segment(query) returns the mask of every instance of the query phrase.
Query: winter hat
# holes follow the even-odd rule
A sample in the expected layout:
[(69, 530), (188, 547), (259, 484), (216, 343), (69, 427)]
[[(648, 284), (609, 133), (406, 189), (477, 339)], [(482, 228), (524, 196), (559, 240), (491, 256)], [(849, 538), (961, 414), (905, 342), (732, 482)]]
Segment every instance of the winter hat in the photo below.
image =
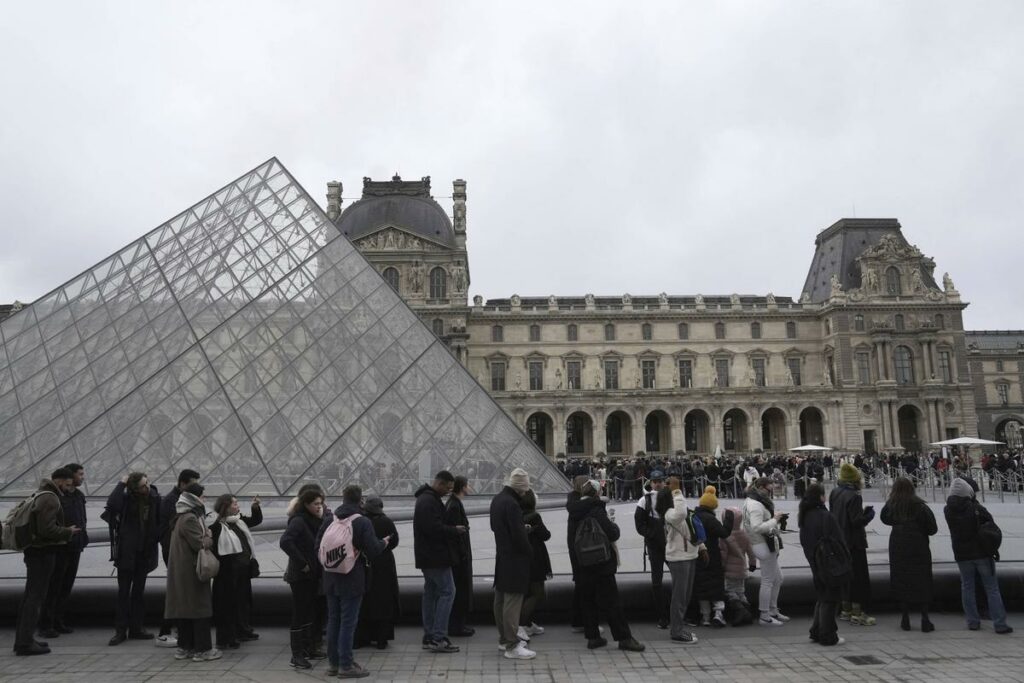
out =
[(953, 480), (950, 489), (950, 496), (973, 498), (974, 496), (974, 490), (967, 481), (961, 478), (957, 478)]
[(370, 497), (364, 503), (364, 510), (370, 514), (382, 514), (384, 505), (382, 499), (378, 497)]
[(509, 475), (506, 485), (510, 487), (521, 495), (530, 489), (530, 485), (529, 474), (524, 470), (520, 468), (515, 468)]
[(581, 493), (584, 485), (590, 480), (589, 476), (585, 475), (578, 475), (573, 478), (572, 482), (573, 486), (573, 490), (578, 493)]
[(698, 504), (703, 507), (710, 510), (715, 510), (718, 506), (718, 500), (716, 494), (716, 488), (713, 486), (707, 486), (704, 491), (703, 495), (699, 499)]
[(839, 482), (844, 483), (853, 484), (859, 487), (862, 482), (862, 474), (855, 466), (845, 461), (841, 466), (838, 478)]

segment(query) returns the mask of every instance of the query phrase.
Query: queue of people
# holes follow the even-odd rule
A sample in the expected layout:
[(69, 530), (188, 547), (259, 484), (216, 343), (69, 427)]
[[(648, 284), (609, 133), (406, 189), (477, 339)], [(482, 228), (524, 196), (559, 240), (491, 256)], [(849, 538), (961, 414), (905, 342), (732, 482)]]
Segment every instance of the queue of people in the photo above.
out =
[[(264, 521), (258, 496), (244, 516), (236, 497), (224, 493), (208, 508), (198, 471), (182, 470), (176, 487), (164, 498), (141, 472), (130, 473), (111, 491), (101, 518), (108, 523), (118, 588), (111, 647), (133, 638), (175, 648), (176, 660), (209, 661), (260, 636), (252, 629), (253, 579), (261, 573), (252, 530)], [(691, 506), (680, 476), (650, 471), (650, 489), (638, 500), (633, 521), (651, 564), (651, 593), (657, 621), (674, 643), (696, 644), (695, 627), (721, 628), (752, 623), (778, 628), (790, 621), (778, 604), (784, 578), (780, 562), (788, 515), (775, 509), (770, 477), (752, 477), (741, 507), (719, 511), (718, 490), (708, 485)], [(313, 660), (327, 659), (329, 675), (359, 679), (369, 673), (354, 660), (353, 650), (372, 644), (383, 650), (394, 637), (394, 621), (399, 614), (397, 570), (393, 553), (400, 539), (379, 498), (365, 499), (359, 485), (345, 486), (340, 505), (330, 511), (320, 484), (308, 483), (289, 504), (287, 524), (278, 543), (289, 559), (284, 578), (292, 591), (291, 667), (310, 670)], [(802, 492), (797, 521), (801, 546), (811, 572), (816, 599), (809, 639), (823, 646), (842, 645), (838, 621), (871, 627), (866, 530), (876, 515), (862, 498), (863, 474), (851, 463), (842, 463), (832, 493), (815, 481)], [(77, 556), (87, 543), (81, 465), (58, 468), (7, 520), (23, 552), (27, 575), (14, 648), (17, 655), (48, 654), (48, 642), (36, 639), (72, 632), (57, 602), (73, 582)], [(471, 492), (467, 478), (442, 471), (416, 491), (413, 518), (414, 558), (424, 580), (421, 604), (424, 649), (438, 655), (460, 651), (451, 639), (472, 637), (473, 564), (465, 497)], [(528, 473), (516, 467), (490, 502), (489, 521), (495, 547), (493, 612), (501, 655), (510, 660), (529, 660), (538, 656), (530, 641), (546, 632), (535, 620), (553, 570), (547, 544), (553, 536), (539, 511)], [(626, 620), (616, 581), (621, 531), (596, 479), (577, 474), (566, 502), (566, 543), (574, 586), (570, 620), (591, 650), (607, 646), (602, 621), (622, 651), (644, 652)], [(938, 530), (935, 516), (907, 477), (896, 478), (879, 518), (892, 528), (889, 540), (890, 586), (901, 602), (900, 629), (912, 630), (911, 613), (919, 615), (922, 633), (935, 631), (929, 615), (933, 584), (930, 539)], [(944, 511), (961, 577), (962, 601), (968, 630), (981, 628), (976, 588), (982, 586), (996, 634), (1011, 633), (995, 574), (1001, 534), (991, 514), (977, 500), (974, 480), (955, 478)], [(163, 622), (158, 636), (144, 628), (143, 598), (148, 575), (157, 567), (161, 546), (168, 570)], [(756, 610), (747, 599), (746, 578), (760, 566), (760, 588)], [(671, 576), (671, 594), (664, 593), (664, 566)]]

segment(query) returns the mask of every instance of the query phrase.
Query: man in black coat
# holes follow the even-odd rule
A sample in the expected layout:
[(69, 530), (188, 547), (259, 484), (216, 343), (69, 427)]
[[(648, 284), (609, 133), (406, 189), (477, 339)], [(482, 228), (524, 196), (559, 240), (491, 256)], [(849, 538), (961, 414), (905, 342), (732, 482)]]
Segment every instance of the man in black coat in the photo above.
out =
[[(159, 536), (162, 555), (165, 566), (168, 564), (171, 533), (176, 516), (176, 504), (182, 492), (193, 483), (199, 483), (200, 475), (196, 470), (184, 469), (179, 473), (177, 485), (167, 495), (162, 497), (159, 516)], [(177, 647), (177, 640), (172, 634), (173, 620), (162, 619), (159, 632), (155, 642), (158, 647)]]
[(115, 633), (108, 643), (112, 646), (117, 645), (129, 638), (140, 640), (154, 639), (154, 635), (143, 628), (145, 584), (149, 573), (158, 567), (158, 553), (161, 499), (155, 486), (150, 485), (146, 474), (135, 472), (125, 477), (110, 494), (101, 517), (110, 526), (111, 548), (111, 559), (117, 569), (118, 595), (116, 610)]
[(848, 463), (843, 463), (839, 469), (838, 485), (831, 491), (829, 499), (829, 510), (843, 532), (843, 537), (851, 556), (852, 568), (852, 578), (843, 598), (841, 618), (847, 618), (855, 625), (875, 625), (876, 619), (865, 612), (870, 599), (870, 583), (866, 553), (867, 547), (866, 527), (873, 519), (875, 515), (873, 506), (864, 506), (861, 491), (863, 484), (863, 476), (859, 469)]
[[(455, 588), (455, 597), (449, 620), (448, 634), (452, 636), (467, 637), (474, 635), (475, 630), (466, 624), (472, 609), (473, 586), (472, 551), (469, 533), (459, 535), (454, 544), (456, 556), (452, 571)], [(452, 492), (447, 501), (445, 508), (445, 524), (452, 526), (462, 526), (468, 529), (469, 523), (462, 500), (470, 491), (467, 478), (463, 476), (456, 476)]]
[(451, 493), (454, 485), (454, 475), (444, 470), (437, 473), (432, 484), (425, 484), (416, 491), (413, 524), (415, 565), (424, 575), (424, 589), (422, 597), (422, 617), (424, 630), (423, 647), (435, 653), (457, 653), (460, 649), (452, 644), (446, 635), (455, 592), (452, 568), (455, 562), (454, 544), (461, 535), (467, 533), (466, 527), (459, 525), (449, 525), (445, 523), (443, 497)]
[(79, 490), (84, 482), (85, 474), (83, 466), (77, 463), (64, 466), (73, 476), (71, 485), (61, 496), (60, 501), (66, 523), (77, 527), (81, 530), (73, 535), (66, 546), (57, 546), (55, 567), (40, 617), (39, 630), (41, 636), (45, 638), (55, 638), (62, 634), (72, 633), (73, 629), (67, 626), (63, 619), (66, 605), (76, 578), (82, 551), (88, 544), (86, 502), (84, 494)]
[(652, 591), (652, 605), (658, 619), (657, 624), (659, 629), (668, 629), (669, 617), (669, 597), (666, 593), (663, 586), (666, 540), (664, 520), (658, 515), (655, 506), (658, 493), (664, 486), (664, 473), (660, 470), (653, 470), (650, 474), (651, 490), (639, 498), (634, 515), (634, 523), (637, 533), (643, 537), (646, 550), (650, 563)]
[(490, 525), (495, 538), (494, 618), (499, 631), (499, 643), (505, 649), (504, 656), (510, 659), (532, 659), (537, 655), (518, 639), (519, 622), (524, 599), (529, 587), (532, 550), (519, 499), (530, 487), (528, 472), (516, 467), (510, 474), (505, 486), (492, 500), (490, 507)]

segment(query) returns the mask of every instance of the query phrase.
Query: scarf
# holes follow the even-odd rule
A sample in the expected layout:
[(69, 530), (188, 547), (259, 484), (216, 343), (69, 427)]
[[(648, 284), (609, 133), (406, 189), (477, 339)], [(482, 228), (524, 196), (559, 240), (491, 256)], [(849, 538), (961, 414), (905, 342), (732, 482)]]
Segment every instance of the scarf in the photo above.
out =
[(245, 549), (237, 532), (241, 532), (246, 538), (251, 554), (254, 554), (254, 544), (250, 531), (240, 515), (233, 515), (221, 519), (221, 532), (218, 539), (217, 555), (224, 556), (243, 553)]
[(775, 510), (773, 502), (758, 489), (752, 488), (747, 493), (747, 497), (751, 498), (759, 502), (766, 508), (770, 515), (774, 516)]

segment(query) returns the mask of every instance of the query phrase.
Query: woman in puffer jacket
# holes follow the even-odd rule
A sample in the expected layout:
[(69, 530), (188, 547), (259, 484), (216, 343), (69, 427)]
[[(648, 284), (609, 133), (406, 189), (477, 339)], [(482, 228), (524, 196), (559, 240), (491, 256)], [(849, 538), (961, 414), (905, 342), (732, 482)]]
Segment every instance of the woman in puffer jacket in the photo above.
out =
[(783, 513), (776, 513), (769, 492), (772, 481), (763, 477), (756, 480), (753, 486), (748, 490), (743, 509), (743, 529), (748, 535), (751, 541), (754, 553), (760, 563), (762, 572), (759, 597), (759, 607), (760, 615), (758, 623), (763, 626), (781, 626), (790, 619), (778, 610), (778, 598), (783, 580), (779, 559), (782, 542), (779, 530), (779, 520), (783, 518)]

